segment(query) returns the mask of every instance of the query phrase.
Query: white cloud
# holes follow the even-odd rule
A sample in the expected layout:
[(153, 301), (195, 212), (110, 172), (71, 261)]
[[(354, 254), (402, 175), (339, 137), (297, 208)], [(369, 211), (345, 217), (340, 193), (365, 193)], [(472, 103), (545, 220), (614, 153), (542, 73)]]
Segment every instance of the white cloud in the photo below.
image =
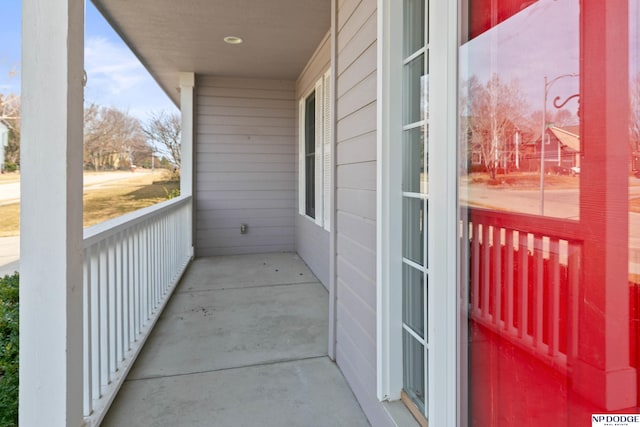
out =
[(85, 42), (85, 67), (88, 77), (86, 91), (90, 93), (95, 92), (109, 98), (120, 95), (143, 83), (147, 75), (146, 71), (132, 53), (123, 45), (119, 45), (103, 37), (88, 37)]
[(87, 85), (85, 89), (85, 101), (118, 108), (131, 114), (143, 120), (147, 119), (150, 111), (167, 110), (175, 110), (175, 107), (143, 66), (128, 48), (118, 40), (95, 36), (88, 36), (85, 42), (85, 69), (87, 73)]

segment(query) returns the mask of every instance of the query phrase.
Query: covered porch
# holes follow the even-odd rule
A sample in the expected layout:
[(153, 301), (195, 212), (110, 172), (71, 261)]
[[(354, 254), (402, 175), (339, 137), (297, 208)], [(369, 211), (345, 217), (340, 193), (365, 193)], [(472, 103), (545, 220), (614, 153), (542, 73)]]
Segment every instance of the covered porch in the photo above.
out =
[[(298, 101), (331, 66), (335, 47), (330, 37), (332, 2), (285, 0), (257, 6), (254, 2), (195, 2), (185, 6), (171, 1), (122, 2), (109, 0), (93, 2), (182, 112), (181, 196), (88, 229), (82, 230), (82, 140), (84, 0), (55, 0), (47, 3), (27, 0), (23, 2), (23, 148), (22, 152), (20, 425), (249, 425), (365, 425), (369, 424), (334, 360), (335, 281), (329, 242), (335, 237), (314, 222), (296, 215), (298, 175)], [(225, 36), (241, 36), (246, 42), (239, 46), (224, 44)], [(54, 168), (48, 167), (50, 158), (59, 159)]]

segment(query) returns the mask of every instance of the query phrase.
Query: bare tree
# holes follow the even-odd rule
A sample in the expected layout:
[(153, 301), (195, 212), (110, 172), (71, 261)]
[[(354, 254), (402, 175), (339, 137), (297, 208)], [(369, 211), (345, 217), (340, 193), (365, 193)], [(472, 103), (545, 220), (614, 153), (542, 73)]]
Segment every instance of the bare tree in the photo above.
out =
[(138, 119), (115, 108), (101, 106), (94, 104), (90, 104), (85, 108), (84, 141), (84, 148), (85, 164), (91, 165), (95, 170), (106, 169), (127, 168), (133, 165), (137, 153), (143, 152), (150, 155), (151, 149), (147, 146), (142, 128)]
[(568, 109), (563, 108), (559, 110), (553, 115), (549, 115), (546, 117), (552, 117), (552, 121), (554, 125), (560, 127), (577, 125), (579, 121), (577, 116)]
[(513, 136), (516, 131), (525, 125), (524, 117), (527, 110), (527, 104), (516, 80), (506, 83), (501, 81), (498, 75), (494, 74), (484, 85), (474, 76), (467, 83), (467, 98), (465, 99), (468, 118), (466, 122), (467, 129), (465, 133), (469, 143), (469, 149), (473, 152), (479, 153), (491, 179), (495, 179), (497, 170), (507, 163), (508, 156), (512, 156)]
[(143, 130), (149, 142), (154, 145), (160, 150), (162, 154), (166, 155), (169, 159), (176, 167), (180, 168), (181, 162), (181, 148), (180, 144), (181, 134), (181, 119), (179, 115), (175, 113), (160, 112), (158, 113), (153, 113), (145, 124), (143, 124)]
[(20, 156), (20, 113), (21, 109), (20, 98), (18, 95), (10, 94), (0, 94), (0, 119), (9, 129), (9, 138), (8, 145), (5, 149), (5, 162), (8, 163), (18, 164)]

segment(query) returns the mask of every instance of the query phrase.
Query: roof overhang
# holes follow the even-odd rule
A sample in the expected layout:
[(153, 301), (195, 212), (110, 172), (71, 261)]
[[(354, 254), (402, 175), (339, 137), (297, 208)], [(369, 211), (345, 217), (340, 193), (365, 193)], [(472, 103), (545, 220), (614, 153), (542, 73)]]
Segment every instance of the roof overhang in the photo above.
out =
[[(330, 27), (330, 0), (189, 0), (181, 2), (173, 0), (92, 0), (95, 5), (173, 101), (178, 104), (178, 72), (189, 72), (211, 75), (286, 80), (295, 80)], [(245, 41), (241, 44), (231, 45), (224, 42), (225, 36), (239, 36)]]

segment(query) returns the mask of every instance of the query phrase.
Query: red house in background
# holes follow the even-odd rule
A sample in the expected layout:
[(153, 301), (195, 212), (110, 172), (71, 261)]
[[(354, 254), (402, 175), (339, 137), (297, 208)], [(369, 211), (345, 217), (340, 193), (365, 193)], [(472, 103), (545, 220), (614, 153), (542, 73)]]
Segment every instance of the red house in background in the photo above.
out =
[[(580, 163), (580, 126), (568, 126), (562, 127), (550, 126), (546, 131), (544, 153), (546, 173), (569, 174), (574, 174), (579, 173)], [(528, 171), (540, 171), (540, 160), (542, 153), (540, 136), (534, 142), (524, 145), (521, 163), (521, 170)]]

